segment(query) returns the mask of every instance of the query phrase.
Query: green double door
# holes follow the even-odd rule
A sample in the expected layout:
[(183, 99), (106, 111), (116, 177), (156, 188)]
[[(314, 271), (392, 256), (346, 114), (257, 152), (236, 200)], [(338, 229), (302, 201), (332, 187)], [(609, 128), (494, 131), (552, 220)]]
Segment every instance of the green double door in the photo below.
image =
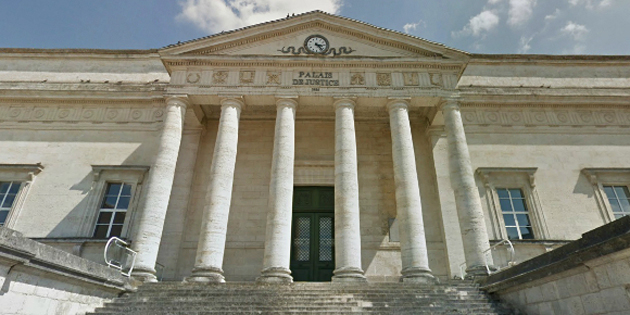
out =
[(334, 187), (295, 187), (293, 199), (292, 241), (291, 252), (291, 270), (294, 281), (330, 281), (335, 267), (334, 258)]

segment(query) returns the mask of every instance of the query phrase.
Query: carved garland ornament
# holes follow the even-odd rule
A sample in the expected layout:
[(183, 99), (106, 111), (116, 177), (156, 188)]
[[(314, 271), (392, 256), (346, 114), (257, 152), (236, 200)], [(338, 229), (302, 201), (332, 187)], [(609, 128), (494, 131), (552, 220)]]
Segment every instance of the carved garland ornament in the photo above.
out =
[(126, 106), (106, 107), (75, 105), (56, 105), (46, 106), (10, 105), (8, 106), (0, 106), (0, 122), (58, 122), (75, 123), (79, 122), (94, 123), (150, 123), (160, 121), (163, 115), (163, 110), (159, 107), (146, 107)]
[(355, 51), (350, 47), (339, 47), (337, 52), (337, 48), (330, 48), (330, 45), (328, 41), (324, 36), (320, 35), (309, 35), (305, 40), (303, 46), (296, 49), (294, 46), (284, 47), (278, 50), (283, 53), (297, 55), (301, 54), (320, 55), (329, 55), (338, 56), (344, 54), (350, 54)]

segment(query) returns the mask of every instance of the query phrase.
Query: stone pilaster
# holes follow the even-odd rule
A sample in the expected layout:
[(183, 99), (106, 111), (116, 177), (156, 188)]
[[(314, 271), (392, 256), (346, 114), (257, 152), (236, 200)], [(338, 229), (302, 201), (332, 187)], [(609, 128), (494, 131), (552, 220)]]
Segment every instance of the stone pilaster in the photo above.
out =
[(132, 249), (138, 252), (136, 263), (132, 276), (138, 280), (146, 282), (156, 282), (155, 267), (161, 240), (163, 228), (172, 187), (183, 131), (183, 119), (187, 105), (186, 98), (172, 97), (167, 100), (166, 112), (162, 131), (155, 159), (148, 176), (144, 203), (137, 215), (135, 221), (134, 235), (132, 239)]
[(200, 282), (225, 283), (222, 267), (224, 254), (229, 212), (230, 208), (237, 151), (239, 122), (240, 114), (243, 103), (236, 99), (223, 99), (221, 103), (221, 113), (210, 172), (210, 181), (206, 198), (206, 207), (203, 212), (201, 229), (194, 267), (191, 275), (185, 281), (194, 282)]
[(291, 234), (293, 189), (294, 158), (295, 152), (295, 113), (297, 101), (290, 99), (280, 99), (276, 102), (277, 110), (270, 185), (263, 267), (261, 275), (256, 281), (267, 283), (292, 283), (290, 268)]
[(425, 283), (435, 281), (429, 266), (422, 210), (416, 166), (416, 162), (408, 111), (408, 102), (404, 100), (392, 100), (388, 104), (392, 142), (392, 151), (393, 159), (397, 215), (400, 228), (400, 237), (402, 268), (402, 280), (406, 282)]
[(366, 281), (361, 265), (361, 246), (358, 174), (356, 139), (354, 119), (354, 111), (355, 103), (348, 99), (339, 100), (334, 104), (336, 113), (335, 128), (335, 259), (336, 267), (332, 281)]
[(477, 187), (475, 183), (471, 162), (459, 105), (457, 100), (449, 99), (441, 106), (445, 122), (445, 129), (447, 136), (450, 173), (450, 177), (455, 196), (456, 206), (458, 212), (467, 267), (466, 272), (472, 277), (487, 275), (486, 263), (491, 266), (493, 261), (487, 261), (483, 252), (490, 247), (489, 243), (485, 220)]

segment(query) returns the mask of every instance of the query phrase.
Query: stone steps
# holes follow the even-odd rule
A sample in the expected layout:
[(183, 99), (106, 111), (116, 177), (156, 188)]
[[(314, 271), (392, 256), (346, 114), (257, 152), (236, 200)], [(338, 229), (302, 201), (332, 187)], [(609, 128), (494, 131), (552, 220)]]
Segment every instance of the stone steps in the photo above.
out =
[(218, 314), (389, 314), (463, 314), (504, 315), (513, 314), (510, 310), (493, 302), (471, 282), (457, 281), (440, 284), (430, 285), (413, 285), (398, 283), (372, 283), (360, 285), (343, 285), (327, 283), (297, 283), (287, 286), (260, 285), (253, 283), (231, 283), (218, 285), (177, 283), (166, 283), (145, 284), (136, 292), (124, 295), (92, 313), (99, 315), (189, 315)]

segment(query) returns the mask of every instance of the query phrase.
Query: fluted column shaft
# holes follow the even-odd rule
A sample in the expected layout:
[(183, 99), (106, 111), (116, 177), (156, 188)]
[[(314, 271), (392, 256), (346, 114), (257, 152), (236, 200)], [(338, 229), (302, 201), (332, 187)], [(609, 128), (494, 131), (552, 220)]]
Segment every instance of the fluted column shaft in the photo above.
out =
[(221, 113), (210, 172), (210, 180), (206, 197), (206, 206), (203, 213), (201, 229), (194, 267), (191, 275), (185, 281), (222, 283), (225, 282), (222, 269), (229, 213), (230, 208), (237, 152), (239, 121), (240, 114), (243, 103), (235, 99), (224, 99), (221, 103)]
[(433, 282), (434, 278), (429, 267), (428, 256), (420, 195), (417, 174), (414, 148), (408, 112), (408, 103), (403, 100), (393, 100), (388, 105), (389, 109), (393, 159), (397, 215), (400, 228), (400, 237), (402, 268), (402, 281), (407, 282)]
[(155, 267), (161, 240), (163, 228), (172, 187), (182, 137), (183, 125), (183, 117), (187, 104), (184, 98), (168, 98), (163, 128), (154, 162), (150, 170), (148, 177), (144, 203), (137, 216), (132, 245), (132, 249), (138, 252), (136, 263), (132, 276), (139, 280), (147, 282), (156, 282)]
[(277, 111), (270, 183), (263, 267), (262, 275), (256, 280), (267, 283), (292, 283), (290, 267), (291, 233), (294, 165), (295, 145), (295, 113), (297, 102), (291, 99), (280, 99), (276, 102)]
[(336, 267), (334, 271), (333, 281), (365, 281), (364, 273), (361, 267), (361, 246), (359, 200), (358, 171), (356, 141), (354, 118), (354, 111), (355, 103), (351, 100), (346, 99), (335, 102), (336, 119), (335, 124), (335, 261)]
[(456, 203), (464, 246), (465, 257), (467, 266), (466, 273), (472, 277), (487, 275), (485, 264), (492, 265), (492, 261), (487, 261), (482, 252), (489, 248), (489, 243), (484, 216), (478, 191), (474, 178), (469, 152), (459, 106), (456, 100), (447, 100), (442, 109), (445, 122), (445, 128), (447, 136), (451, 184), (454, 190)]

